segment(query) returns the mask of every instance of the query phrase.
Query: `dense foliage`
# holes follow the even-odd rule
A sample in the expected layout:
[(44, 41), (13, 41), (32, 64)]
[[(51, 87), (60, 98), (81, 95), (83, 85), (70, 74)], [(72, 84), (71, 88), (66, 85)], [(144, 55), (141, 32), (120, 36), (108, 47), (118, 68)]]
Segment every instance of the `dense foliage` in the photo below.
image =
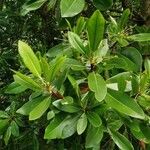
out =
[(18, 1), (14, 0), (1, 0), (0, 11), (0, 41), (1, 39), (0, 52), (1, 56), (0, 61), (0, 97), (1, 101), (0, 110), (0, 149), (22, 150), (33, 149), (37, 150), (40, 149), (69, 149), (73, 150), (84, 149), (91, 149), (95, 150), (100, 149), (107, 150), (119, 149), (126, 150), (141, 149), (146, 150), (150, 149), (150, 61), (149, 57), (150, 53), (150, 27), (150, 15), (149, 2), (145, 0), (145, 2), (138, 0), (81, 0), (22, 0)]

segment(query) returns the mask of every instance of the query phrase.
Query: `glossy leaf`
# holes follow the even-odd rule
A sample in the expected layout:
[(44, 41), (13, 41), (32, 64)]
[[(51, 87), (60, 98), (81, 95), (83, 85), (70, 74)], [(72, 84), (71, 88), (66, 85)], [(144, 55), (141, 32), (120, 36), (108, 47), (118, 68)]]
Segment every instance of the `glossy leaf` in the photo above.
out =
[(118, 25), (120, 29), (124, 29), (127, 24), (128, 20), (129, 20), (130, 10), (131, 9), (126, 9), (123, 13), (119, 21)]
[(63, 114), (62, 116), (58, 116), (54, 118), (46, 128), (45, 132), (44, 139), (49, 139), (64, 138), (71, 136), (76, 130), (76, 124), (78, 117), (68, 117), (68, 116), (64, 118)]
[(19, 84), (15, 82), (14, 82), (10, 84), (7, 88), (5, 92), (9, 94), (18, 94), (26, 90), (27, 88), (27, 87)]
[(93, 72), (89, 74), (88, 79), (88, 83), (90, 90), (94, 92), (95, 94), (95, 98), (100, 102), (104, 99), (107, 93), (107, 89), (105, 81), (102, 76), (96, 73)]
[(50, 81), (51, 67), (50, 65), (45, 58), (41, 58), (40, 61), (41, 66), (43, 75), (46, 81), (49, 82)]
[(80, 17), (77, 21), (77, 25), (75, 26), (74, 30), (76, 34), (80, 35), (85, 27), (86, 23), (85, 18), (84, 17)]
[(111, 130), (111, 132), (109, 129), (109, 133), (111, 136), (116, 145), (122, 150), (134, 150), (133, 146), (132, 145), (127, 138), (118, 132), (116, 131)]
[(101, 140), (103, 136), (103, 130), (102, 126), (96, 128), (92, 126), (90, 126), (87, 131), (86, 141), (85, 146), (87, 148), (91, 148), (100, 143)]
[(92, 125), (95, 127), (99, 127), (102, 123), (102, 121), (100, 117), (97, 113), (93, 112), (89, 112), (88, 114), (87, 112), (87, 117), (89, 121), (91, 124)]
[(105, 99), (105, 100), (109, 106), (118, 111), (124, 114), (134, 117), (134, 118), (145, 119), (145, 115), (143, 111), (140, 107), (135, 101), (135, 100), (131, 98), (125, 94), (121, 93), (123, 92), (109, 90), (109, 91)]
[(11, 127), (8, 127), (8, 128), (4, 136), (5, 145), (7, 145), (9, 140), (11, 136)]
[(15, 82), (23, 86), (27, 87), (32, 90), (37, 91), (35, 90), (40, 90), (41, 88), (33, 79), (28, 76), (25, 75), (19, 72), (14, 72), (17, 73), (13, 76), (15, 81)]
[(82, 41), (78, 35), (72, 32), (68, 32), (68, 38), (69, 42), (74, 49), (78, 52), (82, 54), (86, 53), (85, 52), (85, 48)]
[(9, 118), (9, 114), (8, 116), (7, 112), (3, 111), (0, 111), (0, 118)]
[(66, 59), (66, 57), (64, 56), (59, 56), (61, 57), (57, 57), (54, 61), (53, 63), (52, 61), (52, 63), (49, 75), (49, 81), (52, 82), (61, 70), (63, 67), (65, 63)]
[(77, 122), (77, 121), (79, 117), (77, 116), (73, 117), (72, 117), (68, 119), (68, 123), (66, 125), (63, 129), (61, 138), (63, 139), (67, 138), (71, 136), (76, 132)]
[(129, 36), (128, 37), (129, 40), (138, 41), (139, 42), (150, 41), (150, 33), (140, 33), (138, 34), (137, 34)]
[(47, 0), (38, 0), (32, 3), (30, 1), (26, 3), (22, 6), (21, 14), (24, 16), (25, 15), (31, 11), (36, 10), (42, 6)]
[(112, 6), (113, 2), (113, 0), (93, 0), (94, 5), (99, 9), (103, 11), (108, 9)]
[(18, 44), (18, 49), (19, 53), (22, 58), (24, 63), (26, 66), (31, 72), (32, 73), (36, 76), (39, 77), (41, 76), (41, 69), (40, 64), (38, 59), (32, 50), (30, 46), (25, 43), (26, 42), (19, 41)]
[(58, 118), (60, 117), (55, 117), (46, 128), (45, 130), (44, 139), (50, 139), (61, 138), (62, 132), (63, 129), (65, 125), (64, 126), (64, 122), (68, 119), (65, 118), (65, 119)]
[(4, 134), (3, 133), (7, 128), (9, 124), (9, 119), (1, 119), (0, 122), (0, 134)]
[(48, 56), (50, 58), (56, 57), (64, 55), (68, 56), (69, 54), (69, 56), (72, 55), (72, 51), (70, 45), (63, 43), (61, 43), (57, 45), (48, 50), (48, 53), (47, 51), (46, 56)]
[(47, 114), (47, 120), (48, 120), (52, 119), (55, 115), (54, 111), (49, 111)]
[(17, 136), (15, 137), (19, 136), (19, 128), (16, 122), (14, 121), (12, 121), (10, 125), (11, 127), (11, 131), (12, 135)]
[[(107, 80), (107, 87), (111, 89), (116, 90), (123, 91), (124, 93), (124, 91), (128, 92), (126, 91), (131, 91), (132, 89), (131, 85), (132, 75), (130, 72), (124, 72), (120, 73), (116, 74), (118, 75), (113, 76)], [(113, 84), (114, 85), (116, 84), (115, 88), (113, 88)]]
[(109, 40), (105, 39), (101, 41), (97, 51), (95, 51), (94, 55), (98, 57), (102, 57), (106, 56), (107, 53), (109, 49), (108, 41)]
[(92, 15), (88, 21), (87, 25), (88, 37), (90, 46), (90, 50), (92, 51), (96, 51), (99, 45), (101, 40), (103, 39), (104, 29), (105, 22), (104, 18), (100, 12), (101, 11), (96, 10), (98, 11), (95, 11), (93, 15)]
[(142, 60), (143, 62), (142, 57), (142, 56), (138, 50), (136, 48), (132, 47), (129, 47), (124, 50), (120, 52), (122, 53), (122, 54), (135, 63), (137, 67), (136, 66), (137, 71), (141, 71), (142, 65)]
[(85, 130), (87, 126), (87, 117), (85, 113), (83, 113), (80, 117), (77, 123), (77, 132), (79, 135), (83, 133)]
[(55, 101), (54, 100), (53, 105), (60, 110), (61, 110), (65, 112), (71, 113), (75, 113), (79, 112), (81, 108), (75, 104), (71, 103), (73, 104), (66, 104), (62, 105), (61, 101), (64, 101), (62, 99), (60, 100)]
[(150, 142), (150, 127), (144, 124), (141, 124), (140, 126), (140, 130), (146, 139)]
[(83, 0), (78, 1), (80, 0), (61, 0), (60, 4), (61, 14), (62, 17), (72, 17), (78, 14), (83, 10), (85, 3), (85, 1)]
[(29, 115), (30, 112), (40, 104), (43, 99), (42, 97), (39, 97), (32, 99), (27, 102), (20, 108), (19, 108), (16, 112), (23, 115)]
[(67, 59), (66, 63), (67, 67), (71, 68), (72, 70), (79, 71), (85, 70), (86, 68), (83, 64), (75, 59), (67, 58)]
[(50, 103), (50, 98), (48, 98), (50, 97), (46, 98), (43, 100), (42, 101), (42, 102), (35, 107), (29, 114), (29, 120), (35, 120), (41, 117), (49, 107)]
[(146, 58), (144, 64), (145, 69), (150, 78), (150, 59)]
[(50, 0), (48, 4), (47, 3), (48, 10), (51, 10), (55, 5), (57, 1), (58, 0)]
[(77, 95), (79, 96), (79, 86), (76, 80), (70, 75), (68, 75), (68, 79), (70, 82), (72, 86), (75, 90)]

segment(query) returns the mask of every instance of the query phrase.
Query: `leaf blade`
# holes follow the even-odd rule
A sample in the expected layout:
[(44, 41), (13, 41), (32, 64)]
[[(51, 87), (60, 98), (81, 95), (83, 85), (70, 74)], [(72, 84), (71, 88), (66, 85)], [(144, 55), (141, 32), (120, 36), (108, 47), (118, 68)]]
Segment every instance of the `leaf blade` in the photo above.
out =
[(111, 107), (120, 112), (126, 115), (128, 115), (132, 117), (141, 119), (145, 119), (145, 115), (143, 111), (137, 103), (131, 98), (125, 94), (124, 94), (121, 92), (110, 90), (109, 91), (105, 99), (106, 103)]
[(106, 83), (101, 75), (100, 75), (96, 73), (93, 72), (89, 74), (88, 79), (88, 83), (90, 90), (94, 92), (95, 94), (95, 98), (100, 102), (104, 99), (107, 93), (107, 88)]
[(80, 2), (77, 0), (61, 0), (60, 6), (61, 12), (61, 16), (64, 17), (72, 17), (76, 15), (82, 11), (84, 7), (85, 3), (85, 1), (84, 0), (80, 0)]
[(94, 12), (94, 13), (89, 20), (87, 24), (88, 39), (89, 39), (90, 46), (90, 50), (93, 51), (97, 50), (98, 47), (101, 40), (102, 40), (104, 32), (105, 21), (101, 13), (99, 13), (101, 12), (97, 10), (97, 11)]
[(38, 105), (29, 113), (29, 120), (35, 120), (41, 117), (49, 107), (50, 103), (50, 98), (48, 98), (50, 97), (46, 98)]
[(38, 59), (32, 50), (30, 46), (25, 43), (26, 42), (19, 41), (18, 44), (18, 49), (19, 53), (22, 58), (24, 63), (26, 66), (30, 71), (32, 73), (37, 77), (40, 77), (41, 75), (41, 69), (40, 64)]

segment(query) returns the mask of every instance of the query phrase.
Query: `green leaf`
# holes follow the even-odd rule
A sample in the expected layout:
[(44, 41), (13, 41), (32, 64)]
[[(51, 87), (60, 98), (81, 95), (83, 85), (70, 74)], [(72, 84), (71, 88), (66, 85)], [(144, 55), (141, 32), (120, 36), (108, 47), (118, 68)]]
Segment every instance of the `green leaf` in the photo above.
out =
[(130, 60), (124, 56), (123, 55), (119, 55), (119, 56), (114, 57), (110, 59), (107, 61), (106, 60), (106, 65), (104, 66), (105, 68), (110, 70), (111, 69), (117, 68), (126, 70), (127, 71), (135, 71), (136, 72), (137, 71), (137, 67), (135, 63), (134, 63)]
[(41, 66), (43, 75), (46, 81), (49, 82), (50, 81), (51, 67), (50, 69), (51, 66), (50, 65), (45, 58), (41, 58), (40, 61)]
[(138, 50), (136, 48), (132, 47), (129, 47), (125, 49), (126, 50), (121, 51), (121, 55), (122, 54), (128, 58), (129, 59), (136, 64), (137, 71), (141, 71), (142, 67), (142, 63), (143, 59), (142, 61), (142, 56)]
[(87, 126), (87, 117), (85, 113), (83, 113), (80, 117), (77, 123), (77, 132), (79, 135), (83, 133), (85, 130)]
[(71, 96), (66, 96), (66, 98), (65, 96), (61, 102), (62, 105), (73, 104), (74, 100)]
[(150, 59), (146, 58), (144, 64), (145, 69), (150, 78)]
[(7, 145), (11, 135), (11, 127), (8, 127), (8, 128), (4, 136), (5, 145)]
[(121, 37), (120, 37), (116, 38), (116, 39), (121, 47), (125, 47), (129, 45), (129, 42), (123, 38)]
[(51, 58), (60, 56), (64, 55), (68, 56), (72, 55), (72, 51), (70, 45), (63, 43), (61, 43), (57, 45), (48, 50), (47, 54), (46, 52), (46, 56), (47, 56)]
[(47, 5), (49, 12), (53, 7), (54, 9), (54, 7), (56, 4), (57, 0), (50, 0), (48, 4)]
[(65, 112), (72, 113), (76, 113), (80, 111), (82, 109), (80, 107), (75, 104), (66, 104), (62, 105), (61, 101), (63, 101), (63, 99), (59, 100), (55, 101), (54, 100), (53, 105), (60, 110), (64, 111)]
[(23, 15), (23, 16), (30, 12), (31, 11), (39, 9), (47, 0), (36, 0), (35, 2), (31, 3), (31, 1), (30, 1), (26, 3), (22, 6), (21, 15)]
[(69, 58), (67, 58), (66, 63), (66, 65), (70, 68), (75, 71), (81, 71), (86, 69), (86, 67), (80, 62), (75, 59)]
[(41, 90), (41, 87), (32, 79), (30, 77), (23, 74), (19, 72), (14, 72), (17, 74), (13, 75), (15, 82), (23, 86), (25, 86), (32, 90), (36, 91), (37, 90)]
[(15, 137), (19, 136), (19, 128), (15, 121), (12, 121), (10, 125), (11, 127), (11, 131), (12, 135), (17, 136)]
[(142, 123), (138, 120), (134, 120), (128, 119), (126, 118), (124, 121), (125, 124), (129, 127), (131, 132), (136, 138), (137, 139), (144, 142), (145, 143), (149, 143), (150, 141), (150, 135), (149, 137), (150, 133), (150, 129), (147, 125)]
[(49, 107), (50, 103), (50, 98), (48, 98), (50, 97), (46, 98), (43, 100), (42, 101), (42, 102), (35, 107), (29, 114), (29, 120), (35, 120), (41, 117), (46, 111)]
[[(111, 89), (116, 90), (123, 91), (124, 93), (124, 91), (128, 92), (126, 91), (131, 91), (132, 89), (131, 85), (132, 75), (130, 72), (121, 72), (123, 73), (118, 73), (118, 74), (112, 77), (107, 80), (107, 87)], [(114, 86), (118, 89), (113, 88), (112, 84), (113, 85), (115, 85), (116, 83), (116, 86)]]
[(131, 40), (139, 42), (150, 41), (150, 33), (138, 33), (140, 34), (136, 34), (134, 35), (128, 36), (128, 39)]
[[(147, 128), (147, 125), (141, 124), (142, 123), (138, 120), (133, 120), (129, 118), (122, 118), (124, 122), (124, 124), (128, 126), (129, 127), (131, 132), (135, 138), (146, 143), (150, 142), (150, 138), (148, 141), (147, 136), (144, 136), (143, 131), (142, 133), (143, 128), (145, 130), (144, 128)], [(146, 129), (146, 134), (149, 134), (149, 131), (148, 132)]]
[(102, 57), (106, 56), (107, 53), (109, 49), (108, 41), (109, 40), (105, 39), (101, 41), (97, 51), (96, 50), (94, 54), (96, 55), (94, 56)]
[(30, 112), (40, 104), (43, 99), (43, 97), (39, 96), (41, 97), (39, 97), (32, 99), (26, 103), (20, 108), (16, 111), (18, 113), (24, 115), (29, 115)]
[(119, 21), (118, 25), (121, 30), (123, 30), (125, 27), (129, 19), (130, 13), (130, 9), (126, 9), (123, 13)]
[(86, 53), (85, 52), (85, 48), (82, 41), (78, 35), (72, 32), (68, 32), (68, 38), (69, 42), (74, 49), (78, 52), (82, 54)]
[(64, 56), (59, 56), (61, 57), (57, 57), (52, 63), (50, 72), (49, 77), (49, 82), (52, 82), (56, 77), (64, 66), (66, 59), (66, 57)]
[(129, 71), (132, 71), (137, 72), (138, 70), (138, 68), (136, 64), (128, 58), (127, 57), (123, 55), (119, 55), (120, 58), (123, 58), (126, 64), (125, 69)]
[(71, 136), (76, 130), (76, 124), (78, 117), (73, 117), (73, 118), (68, 116), (64, 118), (64, 116), (62, 115), (58, 116), (56, 116), (50, 123), (46, 128), (44, 136), (44, 139), (49, 139), (64, 138)]
[(55, 117), (46, 128), (45, 130), (44, 139), (50, 139), (61, 138), (63, 127), (64, 129), (64, 124), (63, 123), (65, 122), (66, 118), (64, 120), (60, 120), (62, 119), (58, 117)]
[(102, 76), (96, 73), (93, 72), (89, 74), (88, 79), (88, 83), (90, 90), (94, 92), (95, 94), (95, 98), (100, 102), (104, 99), (107, 93), (107, 90), (106, 83)]
[(99, 144), (103, 136), (103, 130), (102, 126), (96, 128), (92, 126), (90, 126), (87, 131), (86, 141), (85, 146), (86, 148), (90, 148), (94, 147), (94, 146)]
[(132, 145), (127, 138), (118, 132), (117, 131), (109, 130), (109, 133), (111, 136), (116, 145), (122, 150), (134, 150), (134, 149)]
[(40, 149), (39, 146), (40, 148), (39, 140), (36, 134), (34, 132), (32, 140), (31, 143), (32, 141), (33, 150), (39, 150)]
[(140, 126), (140, 130), (146, 139), (150, 142), (150, 127), (148, 125), (142, 124)]
[(10, 94), (18, 94), (26, 90), (27, 88), (27, 87), (19, 84), (15, 82), (14, 82), (10, 84), (7, 88), (5, 92), (5, 93)]
[(0, 111), (0, 118), (9, 118), (9, 114), (8, 116), (7, 112), (3, 111)]
[(79, 98), (79, 87), (77, 81), (70, 75), (68, 75), (68, 79), (70, 82), (73, 88), (75, 89), (76, 93), (78, 96)]
[(61, 138), (64, 139), (69, 137), (73, 135), (76, 131), (77, 124), (78, 116), (74, 116), (76, 117), (70, 117), (68, 120), (68, 122), (63, 129)]
[(148, 84), (149, 80), (149, 78), (147, 74), (146, 73), (142, 73), (144, 74), (141, 74), (140, 81), (139, 90), (141, 94), (145, 93), (145, 92), (147, 89)]
[(19, 41), (18, 44), (18, 49), (19, 53), (22, 58), (24, 63), (26, 66), (31, 72), (32, 73), (37, 77), (40, 77), (41, 75), (41, 69), (40, 64), (38, 59), (32, 50), (30, 46), (25, 43), (26, 42)]
[(77, 1), (79, 0), (61, 0), (60, 4), (61, 14), (62, 17), (72, 17), (78, 14), (83, 10), (85, 5), (85, 1), (83, 0)]
[(110, 90), (109, 91), (105, 99), (105, 100), (109, 106), (124, 114), (128, 115), (132, 117), (141, 119), (145, 119), (145, 115), (143, 111), (140, 107), (135, 101), (135, 100), (131, 98), (125, 94), (122, 93), (122, 92)]
[(55, 115), (54, 111), (49, 111), (47, 114), (47, 120), (48, 120), (52, 119)]
[(103, 11), (107, 10), (108, 9), (112, 6), (113, 2), (113, 0), (93, 0), (94, 5), (99, 9)]
[(77, 23), (75, 27), (74, 28), (75, 33), (79, 35), (80, 35), (85, 27), (86, 23), (85, 18), (84, 17), (80, 17), (77, 21)]
[[(56, 79), (53, 83), (53, 86), (54, 84), (56, 89), (57, 87), (57, 90), (61, 90), (61, 88), (62, 88), (65, 81), (67, 77), (69, 71), (68, 68), (66, 69), (61, 72), (59, 72), (59, 74)], [(65, 63), (64, 66), (66, 66)]]
[(0, 120), (0, 134), (4, 134), (3, 133), (7, 128), (9, 124), (9, 119), (2, 119), (4, 120)]
[(99, 12), (101, 11), (96, 10), (98, 11), (95, 11), (93, 15), (92, 15), (88, 21), (87, 25), (88, 37), (90, 45), (90, 50), (92, 51), (96, 51), (100, 43), (100, 42), (103, 38), (104, 31), (105, 21), (101, 13)]
[(89, 112), (88, 114), (87, 112), (87, 117), (89, 121), (91, 124), (92, 125), (95, 127), (99, 127), (102, 123), (102, 121), (100, 117), (97, 113), (93, 112)]

